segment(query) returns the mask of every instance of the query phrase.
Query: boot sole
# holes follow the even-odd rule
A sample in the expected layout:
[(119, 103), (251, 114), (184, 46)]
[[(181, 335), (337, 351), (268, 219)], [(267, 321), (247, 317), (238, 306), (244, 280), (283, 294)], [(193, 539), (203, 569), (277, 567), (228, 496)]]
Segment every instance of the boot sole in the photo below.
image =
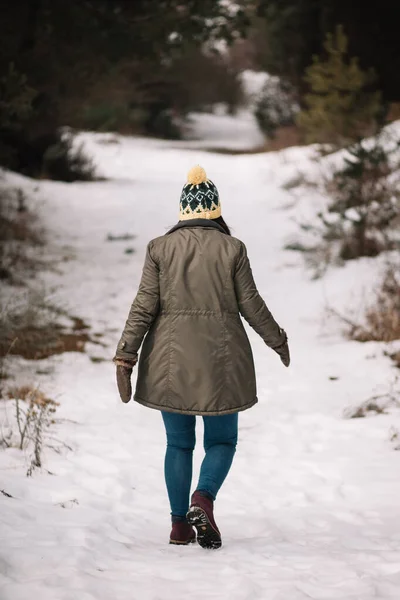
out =
[(221, 536), (212, 525), (205, 511), (199, 507), (195, 506), (190, 508), (187, 514), (187, 519), (190, 524), (196, 528), (197, 534), (197, 541), (202, 548), (209, 549), (217, 549), (221, 547), (222, 543)]

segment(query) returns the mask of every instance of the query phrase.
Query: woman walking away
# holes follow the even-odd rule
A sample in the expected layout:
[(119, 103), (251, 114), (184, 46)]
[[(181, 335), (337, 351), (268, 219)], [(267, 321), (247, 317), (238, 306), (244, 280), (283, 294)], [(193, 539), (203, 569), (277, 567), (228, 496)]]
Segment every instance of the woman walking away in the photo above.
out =
[[(131, 399), (131, 375), (143, 340), (134, 399), (141, 404), (161, 411), (166, 431), (165, 479), (171, 508), (172, 524), (170, 544), (187, 544), (196, 541), (194, 526), (197, 531), (197, 541), (203, 548), (220, 548), (221, 535), (214, 518), (213, 505), (218, 492), (230, 469), (236, 449), (238, 426), (238, 412), (251, 407), (257, 402), (255, 373), (251, 347), (241, 320), (240, 313), (269, 347), (277, 352), (285, 366), (289, 366), (290, 358), (286, 333), (278, 325), (257, 291), (244, 244), (232, 236), (221, 215), (221, 208), (217, 189), (200, 166), (191, 169), (181, 194), (179, 222), (165, 235), (149, 242), (139, 289), (130, 311), (114, 360), (117, 366), (117, 382), (122, 401), (127, 402)], [(192, 460), (195, 443), (196, 414), (204, 418), (204, 457), (196, 490), (189, 501), (192, 476)]]

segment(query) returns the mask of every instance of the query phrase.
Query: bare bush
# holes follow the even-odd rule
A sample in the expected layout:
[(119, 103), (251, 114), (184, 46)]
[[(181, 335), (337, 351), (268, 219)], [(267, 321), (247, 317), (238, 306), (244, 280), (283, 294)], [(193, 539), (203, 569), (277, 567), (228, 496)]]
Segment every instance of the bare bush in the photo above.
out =
[[(400, 339), (400, 276), (399, 269), (392, 265), (387, 268), (387, 269), (371, 303), (365, 307), (365, 318), (364, 323), (357, 323), (335, 311), (329, 310), (333, 315), (337, 317), (346, 324), (346, 334), (350, 339), (362, 342), (375, 341), (389, 342)], [(394, 354), (392, 359), (396, 360), (396, 354)]]
[(7, 396), (13, 403), (15, 411), (13, 425), (8, 427), (6, 432), (3, 431), (2, 438), (0, 441), (3, 446), (10, 447), (16, 447), (22, 450), (31, 450), (31, 454), (30, 463), (27, 472), (27, 476), (32, 476), (34, 469), (42, 467), (42, 452), (47, 432), (51, 425), (55, 424), (55, 413), (59, 404), (48, 397), (38, 389), (28, 385), (20, 387), (12, 388), (8, 391)]
[(353, 339), (361, 341), (369, 341), (374, 340), (388, 342), (395, 340), (400, 339), (400, 278), (399, 271), (391, 267), (385, 274), (382, 284), (376, 295), (375, 303), (368, 308), (365, 315), (368, 331), (357, 331), (357, 329), (351, 332)]
[(294, 125), (296, 113), (298, 112), (299, 108), (294, 88), (286, 81), (277, 77), (269, 77), (264, 86), (255, 105), (254, 115), (260, 128), (267, 137), (274, 138), (277, 130), (283, 127), (289, 127)]
[(27, 198), (23, 190), (19, 188), (0, 187), (0, 279), (7, 282), (20, 284), (23, 280), (22, 273), (35, 271), (40, 261), (38, 254), (32, 250), (44, 245), (44, 233), (36, 214), (28, 204)]
[(82, 143), (78, 146), (74, 145), (74, 138), (71, 130), (65, 130), (60, 132), (58, 141), (47, 149), (44, 155), (43, 160), (44, 175), (52, 179), (68, 182), (79, 181), (91, 181), (96, 179), (95, 167), (93, 162), (85, 152)]

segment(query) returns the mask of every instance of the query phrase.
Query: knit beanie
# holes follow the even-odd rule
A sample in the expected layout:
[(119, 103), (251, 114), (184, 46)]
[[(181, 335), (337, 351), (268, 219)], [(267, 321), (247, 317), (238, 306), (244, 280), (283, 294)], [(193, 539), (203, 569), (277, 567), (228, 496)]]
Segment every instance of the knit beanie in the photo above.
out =
[(183, 188), (180, 199), (180, 213), (179, 220), (202, 219), (215, 219), (221, 216), (221, 208), (218, 191), (216, 187), (212, 181), (208, 179), (204, 169), (197, 165), (188, 172), (187, 181)]

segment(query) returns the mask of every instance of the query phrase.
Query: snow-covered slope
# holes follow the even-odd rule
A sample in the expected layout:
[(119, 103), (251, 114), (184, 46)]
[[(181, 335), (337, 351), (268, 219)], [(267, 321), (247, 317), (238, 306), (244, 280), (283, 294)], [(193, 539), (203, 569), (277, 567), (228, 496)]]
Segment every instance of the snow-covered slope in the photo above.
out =
[[(108, 181), (80, 184), (41, 182), (37, 193), (43, 200), (42, 209), (55, 247), (74, 248), (75, 260), (65, 262), (46, 276), (61, 302), (104, 335), (105, 348), (88, 345), (88, 354), (65, 354), (40, 362), (40, 372), (52, 367), (52, 376), (36, 374), (37, 383), (60, 404), (58, 416), (64, 419), (54, 434), (73, 449), (59, 453), (45, 449), (45, 469), (28, 480), (25, 476), (24, 457), (16, 449), (0, 450), (0, 487), (14, 498), (1, 495), (0, 600), (111, 600), (159, 600), (228, 598), (234, 600), (347, 600), (398, 599), (400, 594), (400, 455), (389, 442), (389, 427), (400, 425), (398, 413), (363, 419), (343, 419), (343, 410), (387, 389), (396, 372), (379, 343), (359, 344), (344, 339), (337, 323), (325, 319), (326, 304), (345, 306), (358, 299), (361, 289), (370, 284), (375, 262), (367, 260), (330, 270), (323, 280), (312, 281), (302, 266), (301, 257), (281, 250), (284, 244), (297, 230), (294, 196), (280, 187), (304, 167), (311, 170), (310, 149), (292, 149), (276, 154), (234, 156), (216, 155), (159, 141), (84, 134), (80, 136)], [(221, 551), (207, 552), (198, 547), (169, 547), (169, 508), (163, 480), (164, 431), (159, 413), (131, 403), (123, 406), (117, 397), (111, 358), (140, 278), (146, 243), (177, 222), (179, 193), (189, 167), (200, 162), (219, 188), (224, 214), (235, 235), (245, 240), (259, 289), (275, 316), (289, 334), (293, 363), (288, 370), (253, 332), (249, 332), (254, 351), (258, 380), (259, 405), (240, 415), (240, 438), (234, 465), (216, 503), (216, 515), (225, 541)], [(32, 190), (38, 184), (8, 173), (9, 182)], [(105, 241), (108, 234), (136, 234), (134, 241)], [(21, 360), (16, 362), (21, 379), (28, 364)], [(196, 454), (197, 466), (203, 456), (200, 442)], [(107, 358), (107, 362), (91, 362), (90, 356)], [(127, 246), (135, 248), (134, 254), (125, 254)]]

